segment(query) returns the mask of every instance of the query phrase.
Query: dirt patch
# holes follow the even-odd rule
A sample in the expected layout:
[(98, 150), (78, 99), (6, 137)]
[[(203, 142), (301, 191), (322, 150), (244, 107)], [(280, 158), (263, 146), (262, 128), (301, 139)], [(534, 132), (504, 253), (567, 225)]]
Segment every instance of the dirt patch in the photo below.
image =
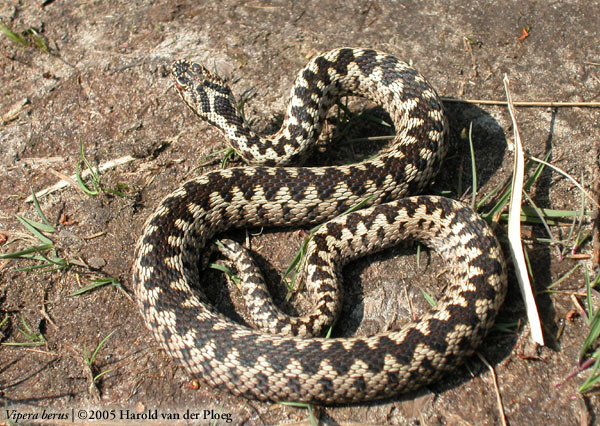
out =
[[(0, 21), (17, 31), (35, 28), (47, 42), (52, 54), (0, 38), (1, 115), (20, 103), (27, 103), (14, 118), (0, 126), (0, 232), (10, 239), (0, 249), (7, 252), (32, 246), (15, 214), (36, 219), (35, 208), (24, 198), (59, 181), (55, 172), (73, 175), (81, 141), (92, 164), (101, 164), (130, 155), (135, 159), (101, 173), (102, 184), (111, 188), (127, 184), (126, 198), (103, 193), (91, 198), (71, 186), (40, 198), (41, 208), (58, 231), (50, 235), (61, 257), (84, 262), (93, 267), (48, 273), (16, 272), (28, 262), (3, 261), (0, 265), (0, 321), (7, 313), (2, 342), (25, 341), (23, 321), (48, 343), (38, 346), (0, 347), (0, 395), (7, 410), (18, 406), (21, 413), (41, 413), (43, 407), (55, 413), (76, 414), (78, 409), (100, 407), (121, 415), (151, 412), (179, 414), (199, 412), (201, 417), (188, 421), (206, 423), (218, 413), (230, 414), (234, 424), (269, 424), (307, 422), (308, 414), (304, 409), (252, 402), (201, 385), (195, 391), (191, 378), (159, 349), (146, 329), (131, 296), (130, 270), (134, 245), (144, 222), (162, 197), (190, 178), (217, 166), (203, 166), (205, 155), (225, 147), (223, 136), (189, 112), (174, 92), (167, 70), (172, 60), (190, 56), (231, 79), (237, 95), (252, 87), (256, 95), (246, 106), (246, 115), (255, 118), (258, 130), (270, 130), (287, 103), (287, 94), (296, 73), (313, 54), (343, 45), (374, 47), (413, 62), (444, 96), (479, 99), (504, 99), (502, 76), (508, 72), (516, 100), (593, 101), (600, 95), (599, 2), (579, 1), (552, 3), (511, 1), (496, 5), (452, 1), (444, 2), (350, 1), (342, 7), (335, 1), (281, 2), (126, 1), (77, 2), (0, 3)], [(530, 358), (520, 356), (528, 343), (527, 326), (492, 332), (480, 352), (494, 366), (507, 419), (513, 424), (591, 424), (599, 421), (598, 396), (582, 397), (575, 393), (585, 373), (557, 387), (575, 369), (579, 352), (588, 330), (583, 318), (568, 315), (574, 308), (570, 292), (581, 289), (585, 278), (581, 267), (559, 285), (557, 294), (544, 291), (578, 261), (558, 258), (555, 249), (543, 243), (528, 246), (548, 345)], [(323, 424), (500, 424), (496, 396), (488, 368), (475, 356), (456, 374), (421, 392), (374, 404), (317, 409)], [(414, 249), (400, 248), (361, 260), (348, 267), (344, 276), (348, 286), (344, 315), (350, 322), (335, 332), (344, 335), (382, 330), (410, 311), (399, 300), (422, 300), (421, 291), (411, 283), (435, 283), (442, 266), (435, 260), (417, 263)], [(482, 194), (508, 178), (513, 158), (507, 147), (512, 131), (506, 107), (447, 103), (453, 142), (451, 156), (431, 192), (449, 191), (458, 198), (459, 181), (470, 182), (469, 150), (459, 135), (472, 122)], [(520, 129), (528, 152), (540, 158), (552, 148), (551, 162), (590, 185), (597, 158), (590, 154), (598, 143), (600, 110), (580, 108), (531, 108), (518, 110)], [(252, 237), (270, 281), (277, 283), (303, 237), (296, 231)], [(574, 210), (580, 207), (580, 193), (563, 177), (547, 169), (532, 194), (538, 206)], [(509, 293), (498, 322), (527, 322), (516, 282), (511, 273)], [(98, 277), (117, 277), (123, 289), (110, 284), (76, 297), (67, 296)], [(91, 374), (84, 358), (111, 332), (94, 360)], [(218, 305), (230, 306), (228, 293), (221, 289), (214, 294)], [(90, 389), (90, 376), (106, 371), (94, 388)], [(532, 236), (542, 236), (544, 231), (526, 229)], [(215, 285), (226, 286), (221, 277), (214, 275)], [(523, 27), (531, 32), (519, 42)], [(568, 230), (555, 231), (564, 239)], [(435, 284), (425, 289), (435, 295)]]

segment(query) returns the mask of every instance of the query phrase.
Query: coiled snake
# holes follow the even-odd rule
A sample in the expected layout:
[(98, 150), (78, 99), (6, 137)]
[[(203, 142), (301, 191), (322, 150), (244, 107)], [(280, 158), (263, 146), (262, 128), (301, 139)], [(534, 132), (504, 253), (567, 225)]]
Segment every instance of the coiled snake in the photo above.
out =
[[(505, 265), (499, 245), (489, 228), (472, 210), (455, 201), (433, 196), (402, 197), (421, 191), (438, 171), (447, 149), (447, 122), (435, 91), (416, 70), (392, 56), (374, 50), (345, 48), (324, 53), (312, 59), (298, 74), (281, 130), (273, 136), (259, 137), (248, 128), (236, 110), (232, 93), (223, 81), (198, 64), (183, 60), (173, 63), (172, 72), (179, 94), (193, 111), (223, 131), (237, 153), (247, 161), (262, 165), (213, 171), (189, 181), (165, 198), (147, 222), (136, 248), (133, 275), (135, 293), (147, 325), (160, 345), (193, 375), (212, 385), (252, 399), (300, 401), (325, 404), (375, 399), (410, 390), (434, 380), (463, 361), (483, 339), (503, 301), (506, 288)], [(278, 313), (265, 315), (278, 323), (273, 330), (260, 331), (238, 324), (216, 311), (201, 290), (192, 290), (189, 284), (201, 281), (201, 253), (210, 238), (226, 229), (253, 226), (297, 226), (327, 221), (367, 198), (373, 206), (326, 222), (312, 238), (305, 263), (305, 276), (308, 288), (325, 294), (316, 297), (316, 310), (286, 326)], [(363, 338), (304, 338), (273, 333), (282, 330), (296, 335), (322, 329), (339, 310), (340, 303), (336, 300), (340, 267), (348, 260), (395, 244), (406, 238), (417, 239), (436, 250), (447, 263), (454, 279), (437, 305), (418, 321), (396, 331)], [(325, 167), (274, 167), (300, 160), (320, 134), (327, 110), (342, 95), (366, 96), (384, 107), (395, 124), (396, 136), (389, 148), (377, 158), (352, 165)], [(261, 294), (259, 281), (246, 260), (238, 260), (240, 272), (250, 280), (247, 293)], [(275, 310), (266, 302), (264, 312)]]

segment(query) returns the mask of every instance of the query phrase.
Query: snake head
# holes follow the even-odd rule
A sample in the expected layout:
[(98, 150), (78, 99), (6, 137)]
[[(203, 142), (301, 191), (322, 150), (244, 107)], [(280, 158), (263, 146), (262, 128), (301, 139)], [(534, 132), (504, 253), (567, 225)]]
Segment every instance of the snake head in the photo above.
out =
[(183, 60), (179, 60), (173, 63), (171, 70), (178, 92), (187, 105), (202, 118), (222, 128), (216, 118), (226, 112), (230, 114), (235, 113), (235, 102), (231, 90), (223, 79), (200, 64)]

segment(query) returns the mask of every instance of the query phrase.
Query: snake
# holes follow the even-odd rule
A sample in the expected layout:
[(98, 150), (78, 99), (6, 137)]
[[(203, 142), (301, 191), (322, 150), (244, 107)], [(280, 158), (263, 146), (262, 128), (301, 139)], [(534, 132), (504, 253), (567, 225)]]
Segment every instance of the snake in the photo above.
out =
[[(171, 73), (178, 94), (194, 113), (221, 131), (233, 149), (248, 165), (210, 171), (188, 181), (166, 196), (147, 220), (135, 248), (132, 279), (135, 296), (144, 321), (156, 341), (187, 373), (212, 387), (254, 400), (278, 402), (291, 401), (325, 405), (360, 402), (390, 397), (432, 383), (462, 364), (480, 345), (492, 325), (506, 295), (506, 267), (501, 248), (490, 227), (471, 208), (458, 201), (436, 195), (419, 195), (438, 172), (448, 149), (449, 129), (442, 102), (434, 89), (415, 68), (389, 54), (368, 48), (339, 48), (315, 56), (297, 73), (280, 131), (270, 135), (257, 135), (239, 113), (234, 95), (225, 80), (198, 63), (183, 59), (172, 64)], [(394, 330), (363, 337), (324, 337), (320, 334), (340, 311), (341, 269), (348, 261), (395, 245), (406, 239), (419, 241), (439, 254), (446, 264), (450, 280), (437, 304), (420, 318)], [(299, 227), (321, 224), (311, 237), (303, 265), (303, 276), (314, 305), (306, 315), (288, 318), (269, 302), (259, 275), (247, 254), (228, 248), (245, 286), (244, 294), (261, 296), (252, 311), (258, 327), (231, 319), (219, 311), (205, 294), (203, 256), (214, 237), (227, 230), (254, 227)], [(362, 96), (384, 107), (395, 127), (395, 137), (377, 156), (357, 163), (316, 167), (301, 167), (321, 134), (329, 109), (344, 96)], [(362, 201), (365, 207), (343, 215)]]

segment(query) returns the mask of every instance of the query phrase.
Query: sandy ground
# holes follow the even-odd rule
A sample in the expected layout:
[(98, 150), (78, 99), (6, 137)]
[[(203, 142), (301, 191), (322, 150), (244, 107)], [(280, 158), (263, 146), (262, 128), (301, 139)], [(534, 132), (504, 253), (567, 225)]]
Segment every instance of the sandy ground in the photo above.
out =
[[(33, 28), (45, 39), (50, 52), (17, 44), (4, 35), (0, 37), (0, 78), (2, 83), (0, 141), (0, 216), (1, 252), (10, 252), (35, 245), (14, 215), (38, 219), (34, 207), (26, 201), (32, 187), (37, 192), (74, 173), (81, 141), (92, 164), (102, 164), (131, 155), (134, 159), (100, 173), (105, 187), (127, 186), (125, 198), (103, 192), (92, 198), (71, 186), (40, 198), (41, 207), (57, 231), (49, 235), (61, 256), (90, 266), (48, 273), (15, 271), (32, 263), (0, 260), (0, 318), (8, 317), (2, 328), (2, 342), (24, 342), (23, 322), (46, 339), (44, 346), (0, 346), (0, 396), (3, 406), (1, 415), (55, 413), (63, 424), (100, 414), (117, 420), (89, 424), (131, 424), (135, 413), (180, 414), (181, 423), (232, 424), (309, 424), (306, 409), (247, 401), (196, 383), (159, 348), (146, 329), (132, 297), (130, 272), (134, 244), (145, 220), (161, 198), (189, 178), (219, 166), (205, 157), (227, 146), (217, 131), (196, 118), (177, 97), (167, 71), (171, 62), (184, 56), (203, 62), (231, 80), (236, 95), (250, 88), (255, 95), (245, 106), (259, 131), (274, 131), (296, 72), (316, 53), (344, 45), (374, 47), (412, 62), (444, 96), (463, 99), (504, 100), (502, 76), (509, 75), (515, 100), (597, 101), (600, 93), (599, 2), (580, 0), (566, 2), (358, 1), (241, 1), (64, 1), (0, 1), (0, 21), (17, 32)], [(540, 243), (527, 244), (547, 345), (532, 351), (523, 305), (511, 267), (509, 295), (497, 321), (510, 327), (494, 330), (479, 351), (494, 368), (505, 414), (510, 424), (595, 424), (600, 413), (598, 396), (583, 397), (576, 393), (586, 374), (564, 381), (576, 368), (579, 351), (588, 332), (585, 321), (573, 312), (572, 292), (583, 288), (584, 274), (581, 266), (549, 294), (547, 287), (582, 260), (560, 259), (555, 248)], [(321, 424), (502, 424), (491, 372), (477, 356), (453, 375), (422, 391), (372, 404), (315, 409)], [(357, 261), (345, 270), (346, 294), (343, 323), (336, 330), (337, 335), (366, 334), (395, 326), (398, 317), (408, 318), (407, 296), (413, 300), (417, 314), (426, 308), (420, 289), (440, 295), (437, 276), (444, 266), (430, 253), (417, 264), (414, 248), (398, 248)], [(471, 180), (469, 149), (460, 135), (472, 123), (481, 195), (510, 177), (512, 128), (505, 106), (446, 103), (452, 131), (452, 148), (446, 167), (430, 190), (460, 198)], [(551, 149), (550, 161), (589, 186), (595, 173), (600, 116), (598, 108), (519, 108), (519, 127), (527, 152), (541, 158)], [(276, 284), (302, 240), (304, 233), (268, 231), (250, 238), (268, 278)], [(572, 183), (547, 169), (530, 193), (539, 207), (578, 210), (581, 196)], [(238, 296), (229, 296), (221, 276), (209, 276), (214, 302), (228, 312)], [(67, 295), (100, 277), (117, 277), (123, 288), (107, 285), (74, 298)], [(312, 161), (326, 165), (352, 155), (347, 147), (327, 149)], [(89, 369), (84, 358), (111, 332)], [(541, 228), (524, 227), (525, 237), (545, 236)], [(566, 239), (569, 228), (555, 227), (556, 238)], [(109, 370), (90, 388), (91, 376)], [(284, 289), (273, 284), (276, 299), (281, 300)], [(582, 249), (583, 255), (592, 252), (589, 242)], [(291, 301), (302, 305), (302, 295)]]

